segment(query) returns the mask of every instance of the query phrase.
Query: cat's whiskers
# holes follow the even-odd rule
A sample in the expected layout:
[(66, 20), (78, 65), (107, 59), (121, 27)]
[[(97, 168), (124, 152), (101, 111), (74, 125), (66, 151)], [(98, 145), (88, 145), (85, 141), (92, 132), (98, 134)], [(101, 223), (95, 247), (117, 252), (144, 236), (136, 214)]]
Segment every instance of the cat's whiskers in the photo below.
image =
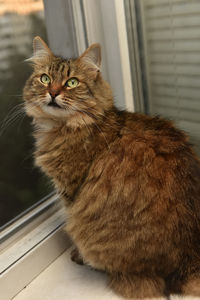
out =
[(21, 116), (20, 114), (21, 120), (20, 119), (18, 127), (17, 130), (18, 133), (24, 120), (26, 116), (25, 109), (21, 114)]
[(73, 101), (74, 101), (74, 100), (68, 97), (64, 97), (63, 100), (64, 100), (67, 101), (65, 100)]
[[(24, 103), (21, 103), (16, 105), (11, 109), (3, 120), (0, 127), (0, 136), (5, 132), (8, 127), (9, 127), (19, 119), (22, 118), (20, 124), (22, 123), (26, 115), (26, 109), (24, 105)], [(28, 104), (30, 109), (33, 107), (38, 106), (40, 105), (35, 103), (33, 104)]]
[(23, 102), (22, 104), (19, 104), (15, 106), (15, 107), (11, 109), (3, 120), (1, 124), (0, 131), (0, 136), (2, 135), (4, 131), (20, 117), (24, 114), (25, 114), (24, 106)]
[(16, 112), (16, 109), (18, 109), (22, 107), (24, 107), (24, 103), (21, 103), (17, 104), (8, 111), (7, 116), (11, 115), (15, 110)]

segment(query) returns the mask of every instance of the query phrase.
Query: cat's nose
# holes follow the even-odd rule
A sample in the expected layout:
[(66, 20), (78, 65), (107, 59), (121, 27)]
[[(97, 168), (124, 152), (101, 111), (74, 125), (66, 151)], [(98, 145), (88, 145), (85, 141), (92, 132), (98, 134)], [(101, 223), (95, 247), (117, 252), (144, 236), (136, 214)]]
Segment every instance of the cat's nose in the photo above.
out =
[(57, 95), (58, 97), (59, 93), (60, 92), (55, 91), (50, 91), (49, 93), (52, 99), (55, 99)]

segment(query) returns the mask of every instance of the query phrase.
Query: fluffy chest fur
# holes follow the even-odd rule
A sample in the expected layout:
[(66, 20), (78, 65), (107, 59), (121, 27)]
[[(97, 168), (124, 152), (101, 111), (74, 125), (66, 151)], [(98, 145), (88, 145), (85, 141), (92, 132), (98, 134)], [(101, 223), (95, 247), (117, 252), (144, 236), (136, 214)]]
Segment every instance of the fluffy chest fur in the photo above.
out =
[(69, 200), (71, 200), (74, 194), (80, 185), (86, 175), (92, 159), (92, 154), (89, 150), (89, 135), (87, 131), (75, 132), (69, 130), (64, 126), (62, 125), (47, 131), (40, 130), (35, 134), (36, 142), (35, 160), (37, 165), (42, 168), (45, 173), (54, 180), (58, 192), (65, 196)]
[(116, 134), (110, 132), (109, 136), (105, 136), (106, 132), (98, 127), (89, 126), (85, 128), (73, 130), (66, 126), (66, 124), (59, 124), (61, 125), (51, 128), (43, 128), (38, 125), (35, 134), (36, 143), (35, 160), (36, 165), (42, 168), (43, 171), (51, 178), (52, 178), (57, 190), (64, 198), (68, 203), (72, 201), (76, 193), (80, 188), (86, 177), (89, 169), (95, 157), (103, 151), (108, 151), (108, 143)]

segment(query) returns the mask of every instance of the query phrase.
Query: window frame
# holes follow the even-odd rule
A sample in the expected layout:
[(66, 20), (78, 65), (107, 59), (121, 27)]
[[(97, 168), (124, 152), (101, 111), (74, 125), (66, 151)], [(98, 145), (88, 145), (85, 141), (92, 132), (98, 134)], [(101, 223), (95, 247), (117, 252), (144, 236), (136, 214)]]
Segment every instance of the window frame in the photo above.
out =
[(12, 244), (20, 237), (24, 235), (29, 231), (36, 226), (41, 222), (44, 220), (55, 211), (56, 204), (58, 200), (58, 198), (55, 194), (55, 192), (52, 192), (44, 198), (39, 201), (30, 207), (10, 221), (3, 226), (1, 227), (0, 246), (0, 251), (3, 251)]
[[(99, 42), (102, 48), (102, 72), (104, 77), (111, 85), (113, 92), (115, 103), (118, 108), (125, 109), (129, 111), (135, 111), (135, 99), (133, 91), (133, 87), (131, 78), (130, 59), (128, 47), (128, 39), (126, 27), (126, 23), (125, 6), (124, 1), (112, 0), (107, 1), (107, 0), (96, 1), (90, 0), (83, 0), (83, 5), (87, 34), (88, 44)], [(79, 31), (79, 24), (76, 24), (75, 28)]]
[[(66, 215), (65, 208), (61, 205), (59, 209), (55, 205), (57, 201), (57, 196), (54, 196), (47, 201), (47, 203), (54, 202), (55, 206), (53, 212), (51, 206), (50, 211), (46, 210), (42, 215), (42, 221), (39, 215), (35, 220), (31, 220), (31, 230), (27, 225), (17, 232), (18, 236), (15, 235), (15, 239), (0, 252), (0, 283), (1, 295), (4, 300), (11, 299), (19, 293), (24, 288), (40, 273), (59, 256), (72, 244), (63, 229), (66, 221)], [(41, 212), (41, 205), (33, 212), (36, 214)]]

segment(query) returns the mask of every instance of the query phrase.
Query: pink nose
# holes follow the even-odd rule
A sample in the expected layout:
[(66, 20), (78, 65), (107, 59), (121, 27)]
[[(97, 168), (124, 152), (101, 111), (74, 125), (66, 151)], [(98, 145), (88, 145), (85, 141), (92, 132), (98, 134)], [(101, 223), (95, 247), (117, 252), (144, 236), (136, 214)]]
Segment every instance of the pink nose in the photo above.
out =
[(50, 90), (49, 93), (50, 94), (52, 98), (54, 98), (59, 95), (60, 92), (58, 90), (54, 91), (56, 90)]
[(61, 89), (61, 85), (57, 83), (53, 83), (49, 88), (49, 94), (52, 95), (50, 96), (54, 98), (60, 94)]

